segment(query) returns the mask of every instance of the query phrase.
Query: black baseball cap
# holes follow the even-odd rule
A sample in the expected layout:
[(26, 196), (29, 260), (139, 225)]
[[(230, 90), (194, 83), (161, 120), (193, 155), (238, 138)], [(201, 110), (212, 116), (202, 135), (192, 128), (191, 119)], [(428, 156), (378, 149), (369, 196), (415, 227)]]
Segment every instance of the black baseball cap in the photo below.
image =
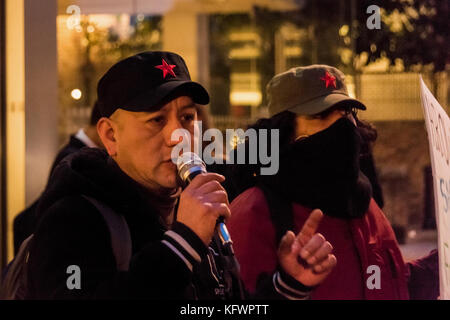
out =
[(171, 52), (155, 51), (150, 51), (137, 54), (120, 61), (111, 67), (100, 80), (97, 87), (98, 99), (98, 105), (102, 116), (109, 117), (119, 108), (129, 111), (139, 112), (140, 111), (156, 111), (166, 103), (181, 95), (189, 96), (197, 104), (205, 105), (209, 103), (209, 96), (205, 88), (198, 83), (191, 81), (190, 75), (185, 62), (182, 57), (177, 54)]

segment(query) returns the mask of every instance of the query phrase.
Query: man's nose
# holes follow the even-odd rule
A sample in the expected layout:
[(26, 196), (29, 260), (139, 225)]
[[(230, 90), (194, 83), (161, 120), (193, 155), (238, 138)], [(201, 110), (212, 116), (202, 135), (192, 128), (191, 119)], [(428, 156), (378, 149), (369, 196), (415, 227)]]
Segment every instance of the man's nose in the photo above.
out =
[(164, 139), (167, 146), (172, 147), (176, 145), (181, 142), (182, 142), (186, 143), (188, 138), (186, 131), (183, 127), (178, 119), (171, 119), (173, 120), (169, 120), (164, 129)]
[(352, 120), (352, 122), (356, 127), (357, 125), (356, 120), (352, 114), (348, 114), (347, 117), (351, 122)]
[(346, 117), (347, 118), (356, 126), (357, 126), (356, 120), (353, 115), (352, 113), (348, 113), (344, 111), (341, 111), (340, 113), (342, 118)]

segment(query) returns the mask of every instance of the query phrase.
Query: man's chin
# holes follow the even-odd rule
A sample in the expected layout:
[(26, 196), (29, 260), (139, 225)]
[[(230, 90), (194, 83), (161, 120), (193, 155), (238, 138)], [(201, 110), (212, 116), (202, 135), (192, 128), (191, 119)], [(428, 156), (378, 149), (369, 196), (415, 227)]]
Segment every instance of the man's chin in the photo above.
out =
[(177, 173), (175, 172), (170, 172), (172, 173), (168, 173), (161, 182), (161, 186), (168, 189), (173, 189), (178, 187), (179, 185), (179, 181), (177, 178)]
[(161, 187), (167, 189), (173, 189), (178, 187), (179, 186), (178, 173), (176, 166), (174, 165), (170, 162), (170, 164), (166, 163), (158, 168), (159, 169), (154, 176), (155, 180), (156, 183)]
[(174, 180), (176, 181), (170, 181), (169, 183), (169, 181), (163, 184), (162, 187), (168, 189), (174, 189), (178, 187), (179, 187), (178, 181)]

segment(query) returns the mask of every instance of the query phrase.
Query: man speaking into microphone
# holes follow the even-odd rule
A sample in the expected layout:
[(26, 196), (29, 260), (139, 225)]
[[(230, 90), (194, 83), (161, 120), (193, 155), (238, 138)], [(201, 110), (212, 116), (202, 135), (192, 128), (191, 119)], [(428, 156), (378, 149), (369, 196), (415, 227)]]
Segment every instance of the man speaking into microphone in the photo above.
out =
[[(37, 214), (39, 223), (30, 247), (26, 297), (34, 299), (89, 299), (122, 298), (175, 299), (226, 299), (243, 297), (237, 265), (223, 258), (219, 241), (214, 241), (217, 220), (226, 221), (230, 214), (227, 195), (221, 184), (225, 178), (215, 173), (200, 173), (182, 190), (176, 164), (171, 159), (172, 150), (180, 141), (171, 140), (172, 132), (177, 129), (187, 129), (194, 137), (194, 123), (197, 117), (196, 108), (209, 103), (208, 93), (201, 85), (191, 80), (185, 62), (179, 55), (168, 52), (144, 52), (120, 61), (109, 69), (98, 83), (98, 102), (102, 116), (97, 125), (97, 130), (106, 150), (85, 149), (65, 159), (56, 169), (43, 195)], [(321, 211), (314, 211), (299, 234), (287, 233), (279, 248), (279, 268), (270, 280), (263, 284), (257, 293), (258, 298), (273, 298), (306, 299), (313, 288), (325, 279), (336, 263), (331, 246), (323, 237), (315, 232), (322, 216)], [(316, 258), (311, 266), (301, 260), (299, 252), (304, 247)]]

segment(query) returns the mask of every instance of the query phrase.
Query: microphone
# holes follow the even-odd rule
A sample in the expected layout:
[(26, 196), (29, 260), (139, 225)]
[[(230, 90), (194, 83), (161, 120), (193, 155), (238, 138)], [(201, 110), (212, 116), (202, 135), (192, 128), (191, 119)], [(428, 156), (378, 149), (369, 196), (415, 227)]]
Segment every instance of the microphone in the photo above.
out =
[(177, 164), (178, 174), (181, 179), (185, 185), (189, 184), (198, 174), (205, 173), (207, 172), (205, 163), (201, 159), (196, 153), (190, 152), (186, 152), (179, 156), (177, 160)]
[[(240, 267), (234, 252), (231, 239), (223, 218), (224, 217), (219, 217), (216, 222), (215, 233), (213, 238), (218, 250), (218, 254), (221, 262), (224, 268), (223, 278), (224, 280), (225, 292), (232, 298), (235, 291), (241, 299), (245, 298), (244, 288), (240, 276)], [(205, 164), (198, 155), (192, 152), (184, 152), (177, 160), (177, 167), (179, 177), (186, 187), (198, 174), (207, 172)], [(237, 292), (233, 289), (236, 288)]]
[[(178, 175), (181, 180), (186, 186), (199, 174), (207, 172), (206, 165), (196, 153), (190, 152), (185, 152), (177, 159), (177, 163)], [(232, 242), (229, 233), (224, 222), (224, 217), (219, 217), (217, 221), (216, 228), (216, 232), (219, 237), (220, 241), (224, 248), (228, 248), (227, 249), (231, 255), (235, 255), (232, 246), (231, 247)]]

